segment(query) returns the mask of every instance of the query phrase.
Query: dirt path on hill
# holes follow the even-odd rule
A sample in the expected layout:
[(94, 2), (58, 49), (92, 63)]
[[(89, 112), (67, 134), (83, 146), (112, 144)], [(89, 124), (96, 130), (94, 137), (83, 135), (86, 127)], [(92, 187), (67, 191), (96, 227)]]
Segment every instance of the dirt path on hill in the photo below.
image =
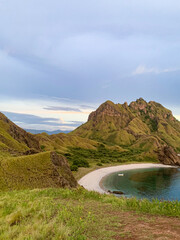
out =
[[(129, 212), (115, 212), (117, 213), (112, 213), (117, 216), (118, 219), (119, 227), (115, 227), (110, 230), (117, 231), (117, 233), (114, 237), (114, 239), (119, 240), (119, 239), (134, 240), (180, 240), (180, 219), (176, 218), (164, 217), (151, 216), (145, 215), (140, 215)], [(118, 229), (120, 230), (120, 234), (118, 234)]]
[[(99, 223), (99, 228), (101, 228), (102, 233), (103, 237), (99, 239), (105, 239), (112, 240), (110, 239), (121, 240), (176, 240), (180, 240), (180, 218), (169, 217), (163, 216), (158, 216), (133, 212), (129, 211), (124, 211), (113, 208), (110, 204), (100, 204), (94, 203), (94, 207), (91, 201), (91, 207), (86, 206), (87, 211), (92, 211), (97, 218), (101, 219)], [(111, 231), (113, 236), (109, 239), (105, 237), (105, 233)], [(97, 239), (96, 238), (86, 238), (89, 239)]]

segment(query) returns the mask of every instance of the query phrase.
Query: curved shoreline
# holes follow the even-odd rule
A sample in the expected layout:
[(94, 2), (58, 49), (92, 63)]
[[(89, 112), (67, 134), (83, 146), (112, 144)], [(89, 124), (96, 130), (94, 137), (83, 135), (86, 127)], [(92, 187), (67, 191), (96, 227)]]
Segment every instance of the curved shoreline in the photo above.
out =
[(136, 169), (151, 168), (157, 168), (161, 167), (165, 168), (170, 167), (176, 167), (174, 166), (160, 164), (146, 163), (141, 163), (139, 164), (129, 164), (109, 167), (103, 168), (98, 169), (89, 173), (83, 177), (78, 181), (79, 185), (83, 186), (86, 189), (90, 191), (95, 191), (101, 193), (107, 193), (101, 186), (101, 182), (104, 177), (112, 173), (121, 171), (126, 170)]

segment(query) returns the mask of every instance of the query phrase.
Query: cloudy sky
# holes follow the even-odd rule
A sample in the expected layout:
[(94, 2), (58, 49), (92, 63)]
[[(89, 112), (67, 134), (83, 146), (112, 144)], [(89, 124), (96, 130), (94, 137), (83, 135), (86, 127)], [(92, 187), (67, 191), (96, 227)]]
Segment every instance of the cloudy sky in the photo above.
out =
[(180, 12), (180, 0), (130, 0), (126, 1), (122, 0), (75, 0), (0, 0), (0, 110), (20, 126), (26, 128), (52, 130), (58, 129), (71, 130), (87, 120), (88, 114), (101, 103), (109, 99), (117, 103), (129, 102), (142, 96), (146, 101), (153, 100), (158, 102), (171, 109), (176, 117), (180, 119)]

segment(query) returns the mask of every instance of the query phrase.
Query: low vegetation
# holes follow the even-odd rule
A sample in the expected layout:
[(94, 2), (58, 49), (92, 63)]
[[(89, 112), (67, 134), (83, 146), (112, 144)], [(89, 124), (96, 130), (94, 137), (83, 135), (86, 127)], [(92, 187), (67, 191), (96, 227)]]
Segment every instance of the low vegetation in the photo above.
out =
[(0, 190), (3, 191), (23, 189), (44, 188), (53, 187), (76, 186), (76, 182), (69, 168), (67, 161), (61, 156), (51, 152), (45, 152), (31, 155), (15, 157), (6, 157), (0, 160)]
[[(157, 224), (155, 215), (162, 215), (180, 218), (180, 202), (161, 202), (155, 200), (151, 202), (147, 200), (142, 200), (119, 198), (109, 195), (103, 195), (93, 192), (89, 192), (82, 188), (81, 188), (71, 190), (67, 189), (48, 189), (40, 190), (40, 189), (5, 192), (0, 192), (0, 239), (5, 240), (3, 239), (9, 240), (16, 239), (20, 240), (25, 239), (31, 240), (58, 239), (76, 240), (95, 239), (116, 239), (117, 234), (122, 239), (131, 239), (132, 232), (126, 229), (126, 221), (132, 220), (137, 222), (147, 219), (147, 223), (153, 221)], [(173, 219), (168, 219), (169, 225), (172, 221), (175, 227), (176, 225), (177, 219), (171, 218)], [(145, 239), (141, 230), (141, 238), (137, 239)], [(129, 227), (133, 227), (131, 222)], [(144, 213), (152, 215), (144, 215)], [(165, 221), (166, 217), (162, 219)]]
[(89, 149), (77, 148), (69, 147), (68, 149), (68, 153), (65, 153), (65, 155), (69, 161), (71, 166), (71, 170), (73, 171), (77, 171), (79, 167), (91, 167), (96, 165), (98, 166), (102, 166), (108, 164), (108, 163), (115, 164), (119, 163), (119, 164), (123, 163), (132, 162), (157, 162), (157, 159), (144, 154), (143, 150), (139, 148), (127, 148), (123, 150), (120, 151), (109, 147), (103, 144), (99, 144), (97, 148), (95, 149)]

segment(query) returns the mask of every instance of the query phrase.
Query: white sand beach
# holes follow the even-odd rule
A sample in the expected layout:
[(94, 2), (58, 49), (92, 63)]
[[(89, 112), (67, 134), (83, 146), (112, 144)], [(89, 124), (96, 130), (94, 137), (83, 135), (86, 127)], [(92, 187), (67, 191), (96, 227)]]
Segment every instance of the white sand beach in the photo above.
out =
[(155, 167), (153, 168), (166, 167), (172, 167), (174, 166), (160, 164), (144, 163), (140, 164), (132, 164), (115, 166), (98, 169), (89, 173), (83, 177), (78, 181), (79, 185), (83, 186), (86, 189), (90, 191), (95, 191), (101, 193), (107, 193), (100, 187), (100, 183), (103, 177), (110, 174), (114, 172), (117, 172), (125, 170), (137, 169), (150, 168)]

